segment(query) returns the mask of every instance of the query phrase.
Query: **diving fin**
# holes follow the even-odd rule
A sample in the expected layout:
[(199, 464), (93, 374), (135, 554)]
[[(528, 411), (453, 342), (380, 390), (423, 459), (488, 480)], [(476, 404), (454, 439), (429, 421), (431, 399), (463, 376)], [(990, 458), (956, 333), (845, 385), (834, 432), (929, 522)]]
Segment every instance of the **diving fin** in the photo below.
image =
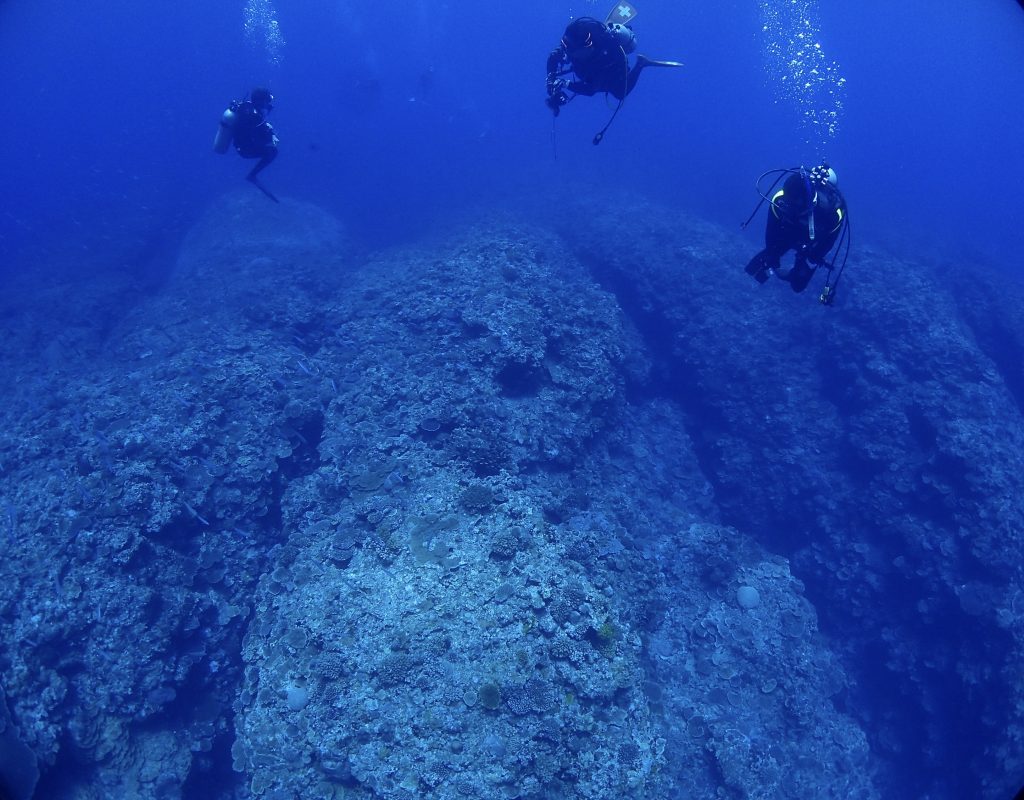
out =
[(745, 272), (755, 278), (758, 283), (764, 284), (773, 273), (774, 271), (767, 262), (765, 251), (762, 250), (753, 257), (745, 268)]
[(682, 62), (666, 60), (656, 60), (645, 57), (643, 57), (643, 62), (645, 66), (670, 67), (683, 67), (684, 65)]
[(631, 23), (637, 15), (637, 10), (628, 2), (618, 2), (609, 13), (605, 23), (606, 25), (614, 23), (618, 23), (624, 25)]

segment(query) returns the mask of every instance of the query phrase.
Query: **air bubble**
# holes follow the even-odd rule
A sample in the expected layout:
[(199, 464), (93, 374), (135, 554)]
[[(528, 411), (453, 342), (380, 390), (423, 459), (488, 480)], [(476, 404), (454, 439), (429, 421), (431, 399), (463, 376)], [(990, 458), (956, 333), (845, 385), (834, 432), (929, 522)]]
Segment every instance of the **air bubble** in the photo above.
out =
[(285, 43), (277, 18), (277, 13), (272, 0), (247, 0), (244, 19), (244, 27), (247, 39), (253, 44), (264, 48), (271, 63), (276, 64), (280, 63)]
[(820, 40), (820, 24), (817, 0), (793, 0), (786, 4), (760, 0), (766, 72), (775, 94), (775, 101), (788, 105), (797, 113), (802, 135), (806, 144), (822, 155), (827, 150), (838, 129), (842, 114), (846, 79), (840, 76), (838, 63), (828, 60)]

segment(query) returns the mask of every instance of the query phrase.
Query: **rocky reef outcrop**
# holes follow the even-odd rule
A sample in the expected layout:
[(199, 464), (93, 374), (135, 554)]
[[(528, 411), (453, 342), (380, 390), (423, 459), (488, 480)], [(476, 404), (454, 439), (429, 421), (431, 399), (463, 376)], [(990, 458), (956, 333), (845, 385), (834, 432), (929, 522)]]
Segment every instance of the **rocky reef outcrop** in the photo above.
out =
[[(994, 305), (988, 283), (863, 249), (846, 282), (848, 304), (832, 309), (748, 281), (742, 241), (713, 227), (636, 200), (643, 222), (613, 250), (600, 246), (598, 217), (579, 204), (539, 225), (498, 213), (420, 244), (362, 254), (338, 222), (312, 206), (237, 194), (214, 206), (183, 242), (174, 273), (155, 291), (133, 290), (127, 280), (97, 305), (107, 324), (72, 332), (60, 325), (72, 292), (55, 292), (52, 313), (8, 303), (0, 352), (8, 397), (0, 440), (0, 679), (9, 719), (0, 734), (39, 768), (40, 791), (54, 798), (457, 798), (888, 797), (895, 788), (941, 794), (942, 760), (955, 750), (954, 724), (968, 724), (978, 737), (960, 785), (994, 798), (1007, 786), (995, 766), (1018, 764), (1020, 479), (1020, 306)], [(55, 342), (45, 363), (25, 360), (25, 343)], [(35, 781), (0, 764), (0, 780)]]

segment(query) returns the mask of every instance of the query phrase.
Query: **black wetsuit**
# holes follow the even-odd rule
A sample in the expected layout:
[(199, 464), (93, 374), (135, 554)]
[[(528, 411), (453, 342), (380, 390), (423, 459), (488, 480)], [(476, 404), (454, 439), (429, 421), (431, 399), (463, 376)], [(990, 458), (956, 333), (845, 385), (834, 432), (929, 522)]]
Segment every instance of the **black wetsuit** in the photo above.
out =
[(557, 80), (559, 76), (572, 72), (576, 78), (566, 88), (574, 93), (590, 96), (604, 91), (621, 101), (634, 87), (643, 65), (639, 61), (630, 69), (627, 55), (603, 22), (593, 18), (583, 17), (575, 20), (566, 28), (561, 44), (550, 53), (547, 62), (547, 85), (549, 97), (558, 91)]
[[(817, 266), (822, 265), (839, 236), (847, 214), (845, 201), (837, 188), (829, 184), (812, 183), (805, 172), (796, 172), (788, 177), (780, 191), (773, 196), (767, 219), (764, 250), (760, 251), (747, 266), (747, 272), (762, 282), (770, 275), (769, 270), (779, 270), (781, 256), (791, 249), (796, 251), (794, 266), (786, 273), (778, 273), (780, 278), (789, 282), (794, 291), (801, 292), (806, 288)], [(813, 239), (810, 223), (813, 208)]]
[(266, 120), (264, 113), (249, 100), (233, 102), (230, 109), (236, 115), (232, 131), (234, 145), (238, 153), (245, 158), (273, 159), (277, 152), (276, 139), (272, 126)]

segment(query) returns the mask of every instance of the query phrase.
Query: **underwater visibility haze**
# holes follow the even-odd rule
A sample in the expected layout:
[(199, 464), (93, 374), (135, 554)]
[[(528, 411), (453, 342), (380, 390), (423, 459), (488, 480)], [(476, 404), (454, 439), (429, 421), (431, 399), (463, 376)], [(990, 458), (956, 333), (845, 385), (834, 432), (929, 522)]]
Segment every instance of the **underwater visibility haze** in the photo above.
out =
[(245, 0), (156, 4), (0, 0), (0, 65), (6, 145), (0, 180), (0, 800), (461, 800), (700, 800), (704, 798), (1011, 798), (1024, 784), (1024, 96), (1024, 8), (1011, 0), (842, 4), (812, 0), (466, 3)]

